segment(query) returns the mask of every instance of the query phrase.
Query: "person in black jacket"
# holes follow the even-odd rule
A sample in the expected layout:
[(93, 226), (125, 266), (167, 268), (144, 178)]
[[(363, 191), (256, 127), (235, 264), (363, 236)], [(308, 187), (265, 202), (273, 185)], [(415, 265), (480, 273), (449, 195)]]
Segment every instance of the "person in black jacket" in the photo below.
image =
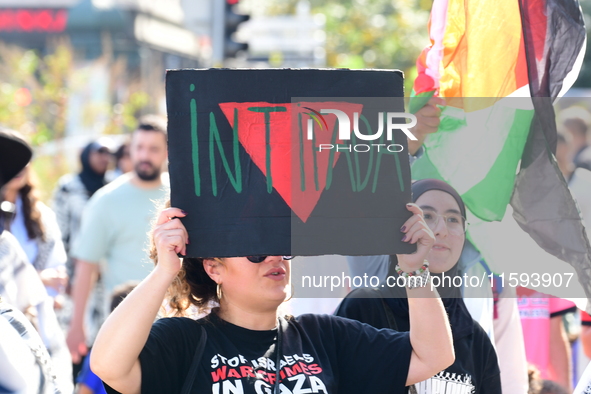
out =
[[(413, 200), (423, 211), (425, 220), (435, 235), (435, 243), (427, 257), (432, 276), (431, 281), (437, 286), (450, 320), (456, 358), (453, 364), (429, 379), (415, 384), (409, 388), (409, 393), (424, 394), (450, 392), (478, 394), (501, 393), (500, 372), (495, 351), (487, 335), (477, 322), (472, 319), (461, 297), (458, 268), (457, 264), (465, 241), (466, 213), (464, 204), (458, 193), (449, 185), (443, 181), (432, 179), (425, 179), (414, 182), (412, 186)], [(389, 328), (404, 332), (411, 330), (409, 309), (405, 289), (400, 287), (394, 287), (397, 277), (397, 256), (391, 256), (388, 278), (375, 289), (367, 288), (354, 290), (343, 300), (335, 314), (369, 324), (377, 328)], [(487, 282), (480, 285), (491, 285)]]

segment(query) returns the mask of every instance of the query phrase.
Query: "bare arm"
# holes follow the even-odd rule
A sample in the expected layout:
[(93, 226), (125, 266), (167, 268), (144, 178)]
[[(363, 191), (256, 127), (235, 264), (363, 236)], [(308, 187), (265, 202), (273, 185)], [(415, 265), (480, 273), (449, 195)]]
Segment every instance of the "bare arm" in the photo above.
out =
[(72, 291), (72, 296), (74, 304), (73, 314), (66, 341), (74, 363), (79, 363), (82, 356), (87, 353), (86, 337), (84, 329), (84, 316), (89, 295), (96, 281), (99, 270), (98, 264), (82, 260), (76, 260), (75, 280)]
[(429, 287), (407, 290), (409, 306), (410, 334), (410, 339), (413, 350), (406, 384), (410, 385), (427, 379), (451, 365), (455, 359), (451, 332), (446, 311), (437, 293)]
[(571, 358), (570, 345), (564, 327), (561, 316), (555, 316), (550, 319), (550, 369), (556, 382), (560, 384), (570, 392), (573, 390), (571, 384), (572, 378)]
[(86, 385), (82, 383), (80, 385), (79, 383), (77, 394), (95, 394), (93, 390)]
[[(409, 308), (410, 332), (410, 339), (413, 350), (406, 384), (410, 385), (427, 379), (451, 365), (455, 359), (451, 331), (445, 309), (436, 291), (432, 290), (430, 284), (425, 287), (407, 289)], [(421, 209), (414, 204), (409, 204), (408, 209), (415, 214), (405, 222), (406, 232), (406, 242), (417, 243), (417, 252), (409, 255), (398, 255), (398, 262), (403, 271), (408, 272), (416, 270), (420, 267), (435, 241), (435, 237), (424, 221)]]
[(104, 323), (95, 341), (91, 355), (91, 369), (110, 386), (121, 393), (140, 393), (141, 387), (141, 370), (139, 360), (139, 355), (146, 343), (154, 320), (164, 299), (167, 289), (181, 268), (181, 263), (176, 253), (185, 253), (185, 245), (188, 238), (186, 231), (178, 219), (171, 220), (168, 218), (185, 216), (180, 209), (170, 208), (165, 210), (160, 214), (154, 234), (154, 238), (158, 251), (158, 263), (156, 267), (125, 299), (111, 314)]

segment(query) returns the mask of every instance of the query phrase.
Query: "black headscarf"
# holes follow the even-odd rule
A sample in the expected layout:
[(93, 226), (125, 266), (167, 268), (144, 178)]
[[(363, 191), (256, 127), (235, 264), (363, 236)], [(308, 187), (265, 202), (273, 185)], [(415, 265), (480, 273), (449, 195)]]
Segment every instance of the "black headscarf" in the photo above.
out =
[(105, 173), (101, 174), (94, 171), (89, 162), (90, 153), (97, 151), (105, 146), (98, 142), (95, 141), (88, 144), (83, 150), (80, 156), (82, 166), (82, 170), (79, 174), (80, 179), (84, 185), (87, 191), (89, 196), (92, 196), (95, 192), (106, 184)]
[[(455, 286), (448, 286), (447, 279), (444, 284), (437, 288), (449, 317), (452, 334), (455, 339), (460, 338), (472, 333), (473, 325), (473, 320), (466, 307), (463, 301), (460, 288)], [(463, 217), (466, 218), (466, 210), (463, 201), (458, 193), (448, 184), (442, 181), (434, 179), (424, 179), (412, 183), (412, 198), (414, 203), (423, 194), (428, 191), (435, 190), (439, 190), (450, 194), (457, 202)], [(395, 316), (397, 321), (403, 321), (408, 322), (408, 302), (405, 288), (395, 287), (390, 288), (387, 285), (379, 289), (384, 297), (387, 304), (392, 310)], [(390, 265), (388, 276), (399, 277), (394, 268), (397, 264), (397, 258), (394, 254), (390, 259)], [(445, 272), (445, 275), (452, 278), (461, 275), (458, 271), (458, 262), (451, 268)], [(398, 327), (402, 332), (409, 327)], [(437, 276), (441, 278), (443, 274), (432, 274), (432, 276)]]

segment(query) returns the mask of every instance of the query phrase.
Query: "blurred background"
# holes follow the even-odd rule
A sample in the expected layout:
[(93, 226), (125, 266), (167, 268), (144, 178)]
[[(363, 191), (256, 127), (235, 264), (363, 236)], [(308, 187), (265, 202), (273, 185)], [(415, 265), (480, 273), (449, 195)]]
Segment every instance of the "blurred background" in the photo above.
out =
[[(432, 0), (0, 0), (0, 124), (20, 131), (28, 137), (37, 150), (33, 167), (39, 178), (44, 201), (48, 198), (58, 178), (65, 173), (76, 170), (80, 148), (93, 138), (108, 133), (116, 144), (136, 126), (137, 116), (148, 113), (166, 113), (164, 85), (165, 69), (222, 67), (363, 68), (399, 69), (405, 72), (407, 94), (416, 75), (415, 62), (421, 50), (428, 44), (427, 25)], [(578, 102), (578, 97), (590, 96), (591, 80), (591, 51), (587, 51), (582, 73), (569, 95), (573, 99), (560, 102), (569, 106)], [(581, 0), (588, 27), (591, 13), (591, 0)]]

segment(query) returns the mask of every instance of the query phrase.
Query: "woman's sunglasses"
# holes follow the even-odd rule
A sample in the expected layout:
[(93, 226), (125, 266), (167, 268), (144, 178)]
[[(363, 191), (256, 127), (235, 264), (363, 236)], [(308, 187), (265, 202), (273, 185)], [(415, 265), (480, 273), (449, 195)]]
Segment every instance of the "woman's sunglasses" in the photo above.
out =
[[(246, 257), (250, 262), (255, 263), (260, 263), (264, 261), (268, 256), (246, 256)], [(294, 258), (296, 256), (281, 256), (283, 260), (290, 260)]]

